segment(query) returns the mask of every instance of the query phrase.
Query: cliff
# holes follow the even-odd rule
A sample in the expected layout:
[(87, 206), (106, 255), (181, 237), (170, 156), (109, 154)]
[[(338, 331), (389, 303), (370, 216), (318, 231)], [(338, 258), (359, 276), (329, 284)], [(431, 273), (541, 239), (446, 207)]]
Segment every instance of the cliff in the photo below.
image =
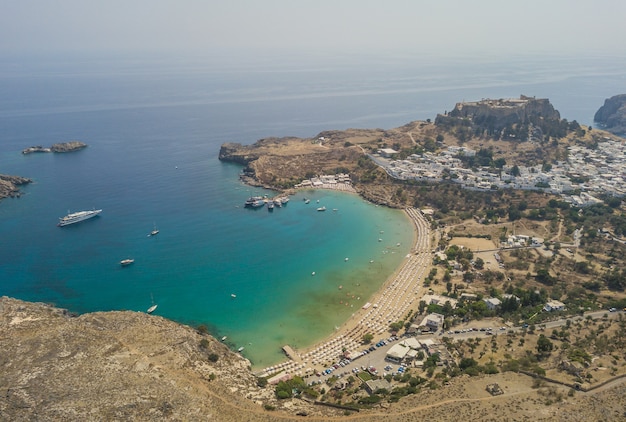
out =
[(487, 136), (497, 140), (514, 140), (523, 141), (531, 139), (542, 139), (545, 135), (560, 138), (566, 135), (567, 121), (561, 121), (560, 114), (547, 99), (539, 99), (522, 95), (517, 99), (485, 99), (475, 102), (465, 102), (457, 103), (452, 111), (443, 115), (438, 115), (435, 121), (436, 125), (444, 129), (455, 132), (456, 136), (462, 141), (473, 135)]
[(604, 105), (594, 114), (594, 121), (600, 125), (604, 129), (619, 136), (626, 136), (626, 94), (620, 94), (605, 100)]

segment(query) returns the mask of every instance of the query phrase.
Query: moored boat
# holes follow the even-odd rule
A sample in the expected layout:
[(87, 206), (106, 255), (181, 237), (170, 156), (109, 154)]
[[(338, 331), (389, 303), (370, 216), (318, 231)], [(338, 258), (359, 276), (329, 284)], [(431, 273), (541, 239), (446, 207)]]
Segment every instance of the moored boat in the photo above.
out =
[(258, 208), (264, 206), (265, 204), (264, 198), (259, 196), (256, 196), (248, 198), (244, 204), (245, 207), (250, 208)]
[(124, 259), (120, 261), (120, 263), (122, 266), (126, 266), (130, 265), (134, 263), (134, 259), (133, 259), (127, 258), (129, 259)]
[(326, 211), (326, 207), (324, 206), (317, 208), (317, 211)]
[(60, 227), (80, 222), (94, 217), (101, 213), (103, 209), (94, 210), (82, 211), (71, 213), (63, 217), (59, 218), (59, 222), (57, 225)]

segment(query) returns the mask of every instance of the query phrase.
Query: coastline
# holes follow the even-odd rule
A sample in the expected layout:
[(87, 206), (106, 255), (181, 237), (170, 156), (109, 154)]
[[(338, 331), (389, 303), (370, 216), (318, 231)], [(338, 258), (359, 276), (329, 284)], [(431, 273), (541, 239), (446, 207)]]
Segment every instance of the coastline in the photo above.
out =
[(421, 283), (431, 264), (430, 230), (428, 222), (420, 211), (414, 208), (408, 208), (404, 210), (413, 227), (413, 246), (398, 268), (393, 272), (370, 298), (368, 303), (356, 311), (334, 332), (322, 340), (307, 348), (300, 350), (295, 349), (287, 344), (282, 347), (288, 358), (279, 364), (261, 369), (255, 372), (260, 376), (287, 376), (296, 375), (303, 376), (323, 369), (338, 361), (338, 357), (345, 351), (358, 352), (367, 347), (361, 343), (363, 335), (369, 333), (374, 336), (373, 342), (390, 336), (389, 324), (404, 319), (410, 311), (415, 310), (419, 302)]

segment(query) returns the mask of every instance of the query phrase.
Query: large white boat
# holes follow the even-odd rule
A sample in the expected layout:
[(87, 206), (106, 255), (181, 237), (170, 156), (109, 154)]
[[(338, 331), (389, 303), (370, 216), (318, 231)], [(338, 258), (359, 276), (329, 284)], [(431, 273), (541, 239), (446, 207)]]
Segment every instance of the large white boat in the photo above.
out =
[(96, 216), (102, 212), (102, 209), (96, 210), (94, 210), (71, 213), (59, 219), (59, 223), (57, 225), (61, 227), (72, 224), (89, 219)]

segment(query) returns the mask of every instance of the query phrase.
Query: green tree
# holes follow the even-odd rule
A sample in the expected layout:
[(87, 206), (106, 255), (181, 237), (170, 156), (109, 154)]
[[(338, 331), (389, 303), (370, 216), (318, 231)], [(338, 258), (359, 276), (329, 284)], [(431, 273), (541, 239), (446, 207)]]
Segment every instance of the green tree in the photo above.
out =
[(540, 355), (549, 355), (553, 349), (554, 347), (553, 343), (543, 334), (540, 334), (540, 335), (537, 341), (537, 350)]

